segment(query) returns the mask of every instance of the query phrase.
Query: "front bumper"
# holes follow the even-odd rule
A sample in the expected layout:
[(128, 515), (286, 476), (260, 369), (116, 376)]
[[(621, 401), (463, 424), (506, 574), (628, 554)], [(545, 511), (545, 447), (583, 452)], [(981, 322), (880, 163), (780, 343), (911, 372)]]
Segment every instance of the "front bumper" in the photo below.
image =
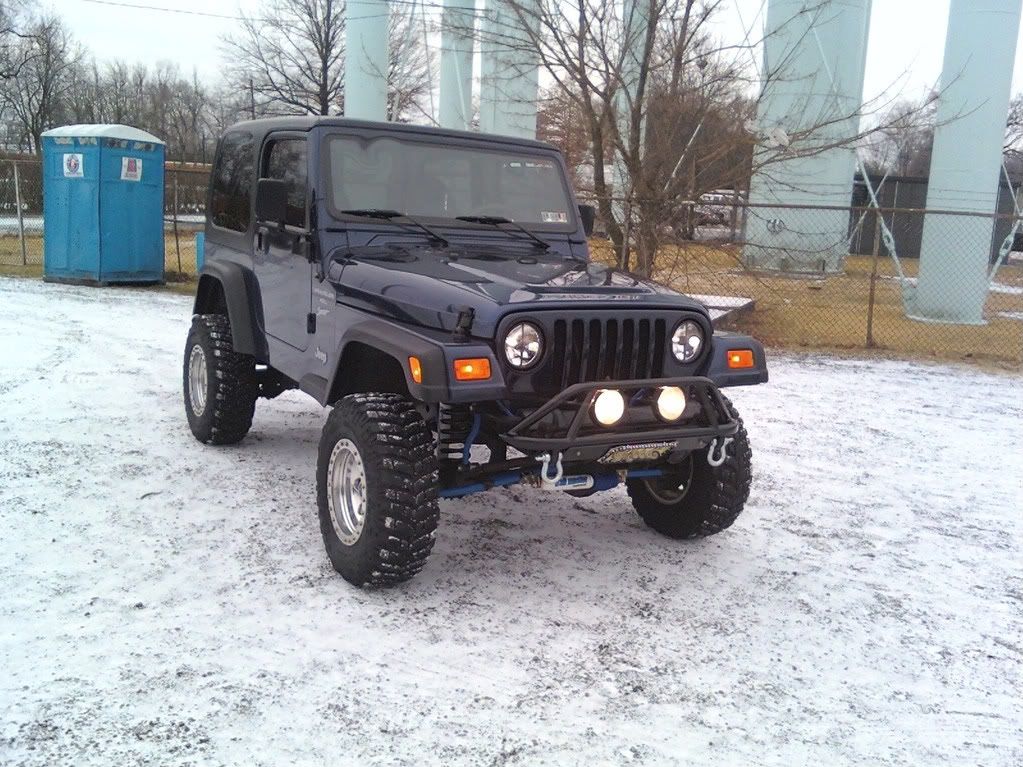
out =
[[(664, 455), (707, 447), (714, 439), (735, 435), (739, 422), (732, 416), (727, 403), (715, 383), (708, 378), (695, 376), (662, 379), (609, 381), (576, 384), (567, 388), (525, 417), (500, 436), (505, 442), (523, 453), (559, 453), (565, 462), (583, 462), (598, 461), (614, 448), (629, 446), (657, 448)], [(659, 420), (653, 413), (648, 401), (651, 394), (666, 386), (676, 386), (682, 389), (689, 404), (679, 421), (670, 423)], [(592, 407), (597, 394), (603, 389), (614, 389), (622, 393), (627, 403), (625, 414), (620, 422), (610, 427), (601, 426), (592, 418)]]

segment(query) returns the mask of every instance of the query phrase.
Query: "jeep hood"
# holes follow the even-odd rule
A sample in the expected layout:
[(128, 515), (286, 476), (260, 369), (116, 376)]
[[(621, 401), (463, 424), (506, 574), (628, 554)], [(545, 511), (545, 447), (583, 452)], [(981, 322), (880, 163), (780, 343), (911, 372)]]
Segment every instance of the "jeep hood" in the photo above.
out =
[(453, 330), (459, 313), (467, 308), (474, 309), (473, 336), (492, 338), (502, 317), (512, 311), (569, 310), (609, 305), (609, 309), (674, 308), (707, 313), (702, 304), (665, 287), (598, 264), (565, 259), (561, 255), (516, 249), (490, 252), (481, 249), (416, 247), (391, 245), (356, 248), (335, 256), (328, 276), (337, 289), (339, 302), (400, 321), (443, 330)]

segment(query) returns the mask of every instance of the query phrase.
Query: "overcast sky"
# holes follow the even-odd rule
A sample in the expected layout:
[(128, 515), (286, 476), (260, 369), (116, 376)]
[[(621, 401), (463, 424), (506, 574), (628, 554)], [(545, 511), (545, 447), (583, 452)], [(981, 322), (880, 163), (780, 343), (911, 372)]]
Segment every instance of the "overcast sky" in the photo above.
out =
[[(85, 0), (49, 0), (49, 6), (66, 20), (78, 40), (86, 44), (98, 60), (118, 59), (153, 62), (163, 59), (177, 62), (185, 74), (197, 69), (201, 79), (216, 83), (222, 62), (219, 47), (219, 36), (231, 31), (234, 21), (197, 15), (105, 5)], [(882, 95), (916, 97), (935, 84), (940, 74), (949, 0), (873, 0), (873, 7), (864, 98), (871, 99)], [(760, 37), (763, 19), (757, 17), (764, 0), (731, 0), (721, 12), (715, 26), (722, 38), (741, 41), (745, 30), (755, 24), (751, 40)], [(259, 7), (258, 0), (124, 0), (136, 4), (231, 16), (243, 9), (251, 12)], [(1017, 46), (1013, 91), (1023, 90), (1023, 43)]]

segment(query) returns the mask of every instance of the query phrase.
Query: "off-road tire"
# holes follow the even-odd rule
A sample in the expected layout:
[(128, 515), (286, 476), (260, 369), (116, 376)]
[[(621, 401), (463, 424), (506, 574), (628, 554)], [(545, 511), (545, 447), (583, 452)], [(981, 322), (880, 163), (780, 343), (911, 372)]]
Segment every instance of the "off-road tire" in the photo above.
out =
[[(233, 351), (230, 321), (225, 315), (207, 314), (194, 316), (185, 347), (183, 370), (183, 392), (185, 409), (192, 434), (202, 443), (220, 445), (233, 444), (242, 440), (251, 427), (259, 387), (256, 374), (254, 357)], [(205, 405), (201, 412), (197, 413), (190, 396), (190, 356), (197, 345), (205, 356), (206, 372)]]
[(658, 481), (641, 479), (627, 480), (627, 490), (636, 511), (648, 526), (669, 537), (679, 539), (704, 537), (718, 533), (730, 527), (742, 512), (750, 490), (752, 453), (743, 423), (732, 403), (726, 399), (729, 411), (740, 425), (727, 449), (727, 458), (721, 466), (712, 468), (707, 461), (706, 449), (695, 451), (683, 465), (687, 477), (691, 459), (692, 473), (688, 490), (678, 502), (670, 504), (663, 503), (651, 489), (651, 483)]
[[(383, 393), (349, 395), (340, 400), (329, 415), (320, 440), (317, 468), (317, 492), (320, 527), (327, 553), (333, 567), (348, 581), (357, 586), (390, 586), (406, 581), (422, 570), (433, 547), (439, 518), (438, 497), (438, 473), (433, 436), (414, 404), (402, 395)], [(351, 545), (344, 544), (335, 530), (328, 499), (328, 469), (334, 448), (340, 440), (348, 440), (357, 448), (365, 474), (365, 519), (358, 537)]]

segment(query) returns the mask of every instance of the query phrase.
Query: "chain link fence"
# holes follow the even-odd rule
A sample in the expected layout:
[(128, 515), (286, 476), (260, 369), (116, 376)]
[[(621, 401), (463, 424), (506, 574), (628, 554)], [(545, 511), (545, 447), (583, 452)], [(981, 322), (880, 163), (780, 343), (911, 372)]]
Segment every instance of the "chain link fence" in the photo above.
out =
[[(790, 348), (872, 350), (939, 359), (971, 359), (1019, 366), (1023, 361), (1023, 228), (1018, 213), (989, 215), (898, 207), (876, 209), (867, 207), (755, 206), (736, 195), (719, 204), (695, 203), (684, 208), (674, 222), (661, 227), (653, 278), (722, 309), (721, 325), (752, 334), (768, 344)], [(39, 268), (43, 262), (42, 165), (37, 159), (0, 159), (0, 266)], [(187, 279), (196, 274), (195, 234), (203, 229), (210, 166), (168, 162), (165, 169), (165, 250), (167, 279)], [(977, 325), (911, 320), (921, 262), (936, 256), (948, 266), (938, 281), (946, 299), (969, 295), (978, 307)], [(594, 258), (609, 264), (618, 264), (620, 255), (606, 238), (590, 240)]]
[(43, 253), (42, 178), (39, 160), (20, 160), (0, 159), (0, 264), (7, 265), (25, 266), (42, 264)]
[(180, 279), (186, 279), (197, 274), (195, 234), (203, 230), (205, 217), (206, 198), (211, 166), (199, 164), (167, 162), (165, 169), (165, 190), (164, 201), (166, 242), (165, 251), (168, 276), (175, 276)]
[[(0, 158), (0, 265), (15, 267), (39, 267), (43, 264), (44, 245), (42, 163), (34, 158)], [(164, 185), (165, 268), (170, 279), (178, 276), (185, 278), (196, 273), (195, 234), (203, 229), (207, 188), (210, 170), (208, 165), (170, 162), (165, 164)]]
[[(719, 325), (754, 335), (767, 344), (786, 348), (872, 350), (913, 357), (977, 360), (1016, 367), (1023, 363), (1023, 229), (1019, 215), (894, 208), (783, 206), (751, 206), (737, 198), (714, 209), (694, 204), (661, 232), (653, 276), (658, 281), (698, 297), (710, 306), (724, 307)], [(918, 281), (921, 261), (941, 261), (945, 270), (927, 284), (937, 284), (938, 303), (972, 297), (977, 309), (975, 324), (909, 318), (919, 312)], [(610, 264), (620, 263), (620, 255), (606, 238), (590, 242), (595, 258)]]

